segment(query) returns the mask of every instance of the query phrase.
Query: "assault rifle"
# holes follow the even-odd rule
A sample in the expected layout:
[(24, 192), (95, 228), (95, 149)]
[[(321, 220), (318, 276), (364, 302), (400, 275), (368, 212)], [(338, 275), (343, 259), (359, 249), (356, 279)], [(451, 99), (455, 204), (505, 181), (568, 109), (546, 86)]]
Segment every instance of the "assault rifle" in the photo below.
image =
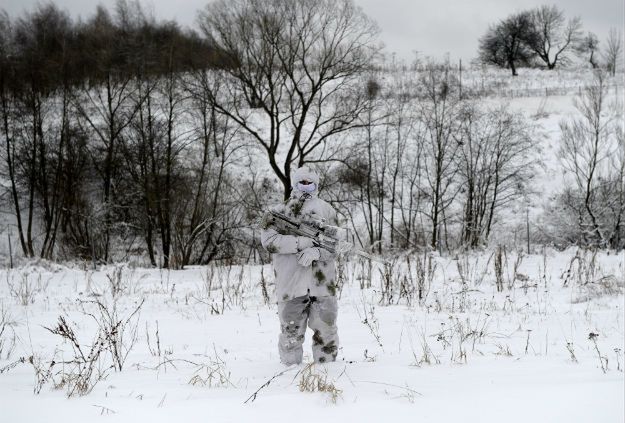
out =
[(263, 224), (267, 227), (272, 227), (280, 233), (288, 235), (303, 236), (311, 239), (315, 247), (322, 248), (335, 255), (354, 254), (367, 259), (375, 261), (384, 261), (379, 258), (369, 254), (359, 249), (355, 249), (352, 243), (339, 239), (339, 231), (344, 230), (335, 226), (327, 225), (323, 222), (314, 220), (298, 221), (282, 213), (274, 211), (268, 211), (263, 218)]

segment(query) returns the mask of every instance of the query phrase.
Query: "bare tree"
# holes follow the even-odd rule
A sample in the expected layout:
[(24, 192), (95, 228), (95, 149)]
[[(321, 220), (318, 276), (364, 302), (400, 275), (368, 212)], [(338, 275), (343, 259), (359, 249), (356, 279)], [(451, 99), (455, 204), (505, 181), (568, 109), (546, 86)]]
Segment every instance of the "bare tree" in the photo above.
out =
[(426, 236), (422, 220), (422, 202), (428, 198), (422, 187), (426, 176), (423, 171), (425, 139), (422, 124), (418, 119), (414, 122), (410, 116), (410, 131), (406, 134), (403, 154), (400, 157), (400, 184), (397, 196), (397, 202), (400, 218), (396, 233), (400, 235), (399, 245), (412, 248), (417, 246), (426, 245)]
[(366, 97), (359, 93), (358, 78), (371, 64), (376, 48), (373, 43), (377, 34), (376, 25), (350, 0), (325, 0), (319, 1), (297, 0), (222, 0), (210, 4), (200, 13), (199, 21), (205, 37), (220, 49), (231, 64), (222, 71), (228, 76), (227, 82), (211, 93), (211, 99), (217, 111), (234, 120), (264, 150), (271, 168), (283, 185), (285, 198), (290, 194), (290, 167), (322, 160), (318, 152), (329, 139), (354, 127), (366, 104)]
[(534, 9), (531, 13), (531, 29), (524, 41), (533, 52), (544, 62), (548, 69), (554, 69), (559, 61), (567, 61), (566, 53), (574, 48), (580, 40), (582, 34), (581, 29), (582, 24), (580, 18), (576, 17), (566, 21), (563, 11), (554, 5), (550, 6), (544, 5)]
[(459, 117), (460, 127), (455, 137), (461, 146), (457, 159), (459, 183), (461, 187), (460, 197), (463, 203), (462, 244), (466, 247), (474, 248), (487, 241), (498, 211), (519, 196), (523, 188), (531, 178), (533, 171), (533, 166), (528, 153), (533, 146), (531, 128), (524, 118), (513, 113), (505, 107), (485, 109), (476, 103), (469, 103), (464, 105)]
[(597, 71), (595, 84), (586, 88), (574, 102), (579, 114), (577, 118), (560, 123), (562, 142), (559, 154), (562, 165), (573, 176), (574, 186), (566, 192), (568, 206), (576, 213), (580, 235), (585, 244), (606, 247), (612, 236), (614, 225), (606, 222), (607, 204), (601, 200), (603, 187), (607, 181), (611, 179), (609, 161), (611, 156), (618, 152), (613, 123), (615, 114), (607, 114), (605, 76)]
[(26, 239), (22, 216), (22, 210), (18, 191), (16, 171), (16, 130), (15, 123), (17, 119), (16, 113), (16, 98), (15, 93), (17, 81), (15, 64), (13, 58), (15, 54), (15, 47), (13, 37), (13, 28), (7, 12), (1, 11), (0, 16), (0, 115), (2, 122), (0, 132), (3, 136), (4, 146), (3, 153), (6, 166), (4, 173), (10, 184), (10, 196), (16, 220), (19, 240), (24, 255), (31, 255)]
[(454, 136), (458, 129), (458, 121), (457, 117), (461, 103), (455, 78), (446, 65), (440, 65), (430, 64), (422, 76), (420, 82), (424, 97), (418, 105), (417, 113), (424, 127), (424, 157), (422, 169), (424, 173), (424, 195), (429, 206), (424, 213), (431, 223), (431, 231), (430, 244), (434, 250), (442, 246), (441, 237), (447, 234), (448, 210), (456, 195), (458, 188), (454, 182), (457, 170), (455, 159), (459, 151), (459, 145)]
[(14, 26), (7, 25), (7, 19), (2, 19), (6, 30), (2, 42), (5, 53), (2, 63), (2, 107), (3, 129), (6, 144), (4, 160), (7, 166), (12, 200), (21, 244), (24, 255), (50, 258), (54, 250), (60, 221), (65, 209), (63, 202), (66, 179), (67, 147), (71, 141), (69, 100), (72, 88), (69, 46), (72, 40), (71, 21), (68, 15), (60, 11), (56, 6), (50, 4), (41, 6), (17, 20)]
[(415, 245), (412, 238), (415, 236), (418, 201), (417, 179), (420, 172), (422, 144), (421, 127), (414, 106), (417, 84), (410, 74), (395, 66), (392, 71), (393, 79), (389, 88), (391, 95), (387, 101), (388, 117), (388, 129), (385, 136), (391, 139), (391, 158), (388, 165), (389, 180), (386, 191), (390, 193), (390, 218), (388, 222), (390, 231), (390, 240), (391, 246), (401, 245), (406, 247)]
[(623, 49), (623, 33), (612, 27), (609, 31), (603, 56), (608, 71), (613, 76), (615, 75), (619, 64), (622, 59)]
[(184, 266), (191, 263), (206, 264), (216, 258), (224, 258), (232, 256), (229, 242), (235, 236), (234, 232), (241, 228), (244, 216), (242, 203), (236, 197), (229, 168), (239, 159), (239, 153), (246, 146), (239, 135), (240, 129), (231, 119), (216, 112), (209, 93), (215, 81), (209, 81), (207, 73), (203, 71), (197, 71), (188, 77), (185, 83), (185, 90), (188, 96), (187, 119), (192, 129), (189, 146), (184, 152), (187, 165), (184, 178), (188, 181), (182, 189), (176, 189), (176, 203), (174, 219), (174, 253), (178, 266)]
[[(111, 237), (111, 229), (119, 219), (115, 219), (116, 204), (120, 177), (120, 164), (124, 162), (121, 156), (121, 133), (132, 121), (138, 109), (137, 104), (131, 101), (135, 86), (131, 83), (134, 75), (128, 66), (127, 58), (120, 57), (117, 53), (131, 42), (129, 34), (134, 25), (139, 25), (141, 21), (129, 22), (123, 8), (119, 8), (118, 24), (127, 26), (120, 32), (105, 9), (99, 8), (96, 15), (87, 23), (91, 28), (87, 33), (86, 45), (93, 53), (90, 57), (93, 76), (80, 86), (79, 92), (75, 95), (73, 104), (79, 115), (82, 129), (86, 132), (91, 132), (96, 141), (91, 144), (96, 169), (101, 181), (101, 197), (99, 202), (94, 205), (91, 220), (100, 222), (99, 229), (90, 224), (92, 232), (91, 240), (99, 246), (94, 250), (99, 258), (105, 261), (109, 260)], [(101, 236), (96, 236), (97, 230), (101, 230)], [(120, 7), (126, 2), (119, 2)]]
[(490, 27), (486, 33), (479, 41), (479, 56), (482, 63), (490, 64), (510, 69), (513, 76), (517, 76), (517, 66), (528, 65), (536, 54), (527, 46), (527, 40), (533, 35), (532, 26), (532, 16), (531, 12), (522, 12), (510, 16), (496, 25)]
[(342, 196), (342, 201), (337, 202), (341, 211), (348, 216), (354, 225), (356, 220), (355, 213), (363, 217), (367, 238), (361, 237), (359, 229), (354, 231), (361, 245), (369, 245), (381, 253), (384, 231), (384, 215), (386, 208), (386, 188), (388, 167), (392, 158), (392, 153), (389, 148), (388, 125), (388, 104), (381, 96), (381, 87), (378, 82), (379, 73), (371, 72), (368, 77), (366, 88), (368, 99), (368, 106), (359, 118), (358, 124), (359, 128), (355, 133), (355, 141), (351, 141), (349, 150), (345, 151), (344, 166), (338, 171), (338, 181), (341, 185), (336, 196), (337, 201)]
[(589, 31), (587, 34), (581, 41), (576, 48), (577, 51), (580, 56), (584, 56), (588, 55), (588, 61), (592, 67), (594, 69), (598, 68), (597, 56), (599, 51), (599, 40), (595, 34)]
[[(616, 154), (612, 155), (611, 162), (612, 170), (611, 174), (612, 178), (606, 186), (612, 188), (608, 190), (606, 198), (608, 199), (611, 214), (611, 219), (613, 223), (613, 228), (612, 235), (609, 240), (609, 244), (614, 248), (619, 249), (625, 248), (625, 132), (622, 120), (615, 127), (615, 131), (617, 142), (617, 150)], [(622, 111), (622, 104), (620, 108)]]

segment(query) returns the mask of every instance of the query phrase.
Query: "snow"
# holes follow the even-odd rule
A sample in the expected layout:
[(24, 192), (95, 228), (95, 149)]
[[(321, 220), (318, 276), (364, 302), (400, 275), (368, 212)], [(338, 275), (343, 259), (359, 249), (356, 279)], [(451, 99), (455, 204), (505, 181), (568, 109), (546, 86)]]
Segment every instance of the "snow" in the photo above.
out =
[[(504, 291), (496, 292), (492, 252), (470, 253), (456, 257), (431, 257), (437, 267), (423, 302), (412, 296), (410, 306), (395, 285), (391, 305), (381, 304), (380, 268), (374, 263), (370, 287), (360, 289), (366, 265), (356, 261), (346, 263), (346, 280), (340, 296), (339, 331), (341, 346), (337, 362), (314, 366), (311, 370), (341, 391), (335, 402), (329, 392), (301, 392), (299, 386), (305, 367), (311, 360), (309, 331), (305, 345), (305, 364), (288, 368), (279, 363), (277, 352), (278, 319), (273, 298), (265, 305), (260, 284), (262, 272), (273, 291), (270, 266), (193, 267), (179, 272), (111, 266), (94, 271), (44, 262), (33, 262), (16, 269), (0, 269), (0, 311), (10, 323), (0, 339), (6, 345), (1, 353), (0, 369), (31, 354), (43, 361), (71, 357), (72, 346), (44, 328), (54, 326), (59, 315), (65, 315), (84, 345), (93, 342), (97, 326), (80, 308), (93, 311), (85, 301), (116, 302), (119, 316), (127, 316), (145, 300), (136, 318), (137, 338), (121, 371), (111, 371), (88, 395), (66, 398), (66, 388), (54, 390), (50, 382), (34, 395), (35, 376), (32, 364), (22, 363), (0, 375), (1, 422), (85, 422), (100, 417), (111, 422), (149, 421), (154, 422), (329, 421), (379, 422), (384, 420), (442, 422), (620, 422), (624, 420), (624, 339), (623, 286), (625, 282), (624, 253), (598, 252), (593, 262), (592, 254), (581, 252), (565, 285), (567, 271), (578, 250), (572, 248), (563, 252), (545, 250), (543, 254), (524, 256), (513, 282), (516, 253), (509, 252), (504, 267)], [(397, 281), (408, 275), (405, 257), (392, 266)], [(604, 374), (590, 333), (597, 333), (596, 344), (600, 354), (608, 359)], [(121, 283), (114, 301), (110, 279)], [(5, 355), (15, 333), (15, 347), (9, 358)], [(275, 375), (285, 372), (258, 391), (256, 398), (249, 398)], [(156, 345), (157, 321), (161, 354)], [(101, 364), (110, 364), (110, 356), (104, 356)], [(566, 343), (571, 347), (577, 361), (573, 361)], [(208, 368), (215, 377), (207, 382)]]

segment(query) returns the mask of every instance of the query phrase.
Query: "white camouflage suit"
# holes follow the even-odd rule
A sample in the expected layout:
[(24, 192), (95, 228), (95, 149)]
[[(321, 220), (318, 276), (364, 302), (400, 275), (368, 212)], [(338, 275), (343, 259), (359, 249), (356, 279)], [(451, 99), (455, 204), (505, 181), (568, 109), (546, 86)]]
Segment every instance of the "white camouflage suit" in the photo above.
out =
[[(338, 309), (336, 295), (336, 268), (334, 255), (327, 251), (313, 246), (309, 238), (278, 233), (273, 227), (264, 227), (261, 234), (261, 242), (264, 248), (272, 254), (281, 331), (279, 338), (279, 350), (281, 362), (287, 365), (301, 363), (303, 352), (302, 346), (307, 325), (313, 330), (313, 359), (317, 362), (335, 361), (338, 349), (338, 338), (336, 324)], [(284, 204), (272, 209), (296, 219), (305, 219), (323, 220), (330, 225), (337, 225), (336, 212), (329, 204), (317, 197), (319, 177), (315, 172), (307, 168), (299, 168), (293, 174), (291, 180), (293, 188), (291, 198)], [(313, 182), (314, 187), (302, 185), (301, 181)], [(304, 192), (307, 186), (312, 192)]]

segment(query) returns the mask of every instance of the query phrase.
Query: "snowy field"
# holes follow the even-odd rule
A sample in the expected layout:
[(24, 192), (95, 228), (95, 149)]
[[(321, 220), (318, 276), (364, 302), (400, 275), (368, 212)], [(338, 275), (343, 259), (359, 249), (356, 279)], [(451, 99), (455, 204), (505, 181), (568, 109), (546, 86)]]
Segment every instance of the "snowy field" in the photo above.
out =
[[(624, 422), (624, 340), (623, 287), (625, 276), (623, 253), (589, 252), (572, 248), (562, 253), (547, 249), (541, 254), (520, 257), (514, 251), (499, 255), (492, 251), (445, 258), (419, 255), (401, 257), (386, 267), (353, 261), (345, 264), (340, 300), (339, 329), (341, 344), (337, 362), (311, 366), (310, 330), (305, 345), (305, 364), (286, 368), (279, 363), (277, 352), (278, 324), (270, 266), (201, 267), (178, 271), (147, 270), (116, 266), (94, 271), (44, 262), (28, 263), (17, 269), (0, 271), (0, 422), (246, 422), (250, 421), (397, 422)], [(263, 284), (271, 298), (264, 300)], [(107, 339), (98, 336), (112, 328)], [(75, 344), (66, 334), (75, 334)]]

